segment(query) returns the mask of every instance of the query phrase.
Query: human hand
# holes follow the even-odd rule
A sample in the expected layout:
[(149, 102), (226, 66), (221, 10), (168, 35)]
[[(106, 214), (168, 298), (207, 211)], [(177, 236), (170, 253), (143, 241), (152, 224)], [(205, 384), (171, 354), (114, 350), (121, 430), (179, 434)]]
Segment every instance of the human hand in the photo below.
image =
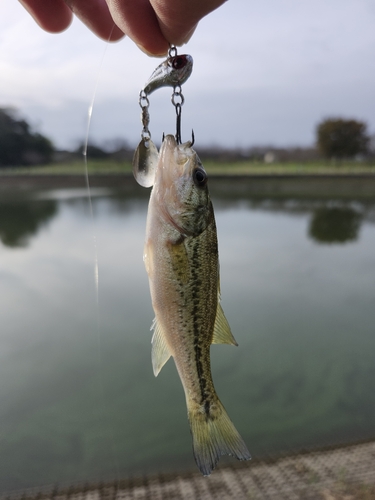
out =
[(115, 41), (120, 39), (126, 34), (138, 45), (141, 50), (151, 55), (158, 56), (166, 54), (170, 44), (181, 45), (190, 39), (200, 19), (223, 4), (226, 0), (48, 0), (19, 0), (41, 27), (48, 32), (57, 33), (62, 31), (69, 27), (74, 13), (91, 30), (98, 36), (106, 40)]

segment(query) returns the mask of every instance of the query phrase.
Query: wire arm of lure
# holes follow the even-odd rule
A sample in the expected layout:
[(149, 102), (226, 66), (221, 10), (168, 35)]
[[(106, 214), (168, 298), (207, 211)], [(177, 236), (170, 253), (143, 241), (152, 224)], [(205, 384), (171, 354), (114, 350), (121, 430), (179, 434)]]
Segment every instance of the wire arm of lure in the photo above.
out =
[(140, 91), (139, 100), (139, 104), (141, 108), (141, 119), (143, 127), (141, 134), (141, 136), (142, 140), (147, 141), (151, 139), (151, 133), (149, 129), (150, 117), (148, 109), (149, 107), (149, 100), (146, 93), (142, 90)]
[(177, 144), (181, 144), (181, 104), (177, 104), (176, 107), (176, 134), (175, 136)]
[(151, 133), (149, 129), (150, 116), (148, 111), (149, 105), (149, 101), (146, 93), (142, 89), (139, 95), (139, 104), (141, 108), (141, 119), (143, 127), (141, 133), (141, 140), (136, 149), (133, 157), (132, 166), (134, 177), (139, 184), (144, 187), (149, 187), (153, 185), (158, 157), (158, 152), (156, 147), (151, 139)]
[[(176, 134), (175, 136), (177, 144), (181, 144), (181, 118), (182, 106), (184, 103), (184, 97), (181, 91), (181, 86), (175, 88), (171, 97), (172, 104), (175, 106), (176, 114)], [(195, 141), (194, 131), (192, 129), (192, 133), (191, 148)]]
[(173, 92), (171, 97), (171, 101), (175, 108), (176, 112), (176, 140), (177, 144), (181, 144), (181, 116), (182, 106), (184, 103), (184, 96), (183, 96), (181, 87), (180, 85), (175, 87), (174, 86)]

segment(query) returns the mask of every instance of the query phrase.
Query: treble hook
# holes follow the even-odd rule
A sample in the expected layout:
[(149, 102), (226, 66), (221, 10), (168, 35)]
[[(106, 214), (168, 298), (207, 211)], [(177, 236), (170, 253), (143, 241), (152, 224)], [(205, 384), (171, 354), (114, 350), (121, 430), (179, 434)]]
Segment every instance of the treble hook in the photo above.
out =
[[(175, 136), (177, 144), (181, 144), (181, 105), (177, 103), (176, 108), (177, 117), (176, 122), (176, 136)], [(190, 147), (194, 146), (195, 140), (194, 130), (192, 128), (192, 137), (190, 143)], [(164, 132), (163, 134), (163, 142), (164, 140)]]
[(181, 105), (182, 104), (178, 103), (175, 105), (176, 111), (176, 136), (175, 136), (177, 144), (181, 144)]

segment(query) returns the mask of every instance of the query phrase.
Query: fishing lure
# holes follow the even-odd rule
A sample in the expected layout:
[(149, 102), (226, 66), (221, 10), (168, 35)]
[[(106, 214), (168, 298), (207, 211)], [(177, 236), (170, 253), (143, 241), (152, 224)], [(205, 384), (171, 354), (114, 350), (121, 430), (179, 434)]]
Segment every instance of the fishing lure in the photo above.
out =
[(193, 66), (193, 58), (189, 55), (178, 55), (176, 47), (172, 46), (169, 51), (169, 57), (158, 66), (154, 71), (139, 94), (139, 104), (141, 108), (141, 119), (143, 127), (141, 134), (141, 140), (135, 151), (133, 159), (133, 174), (137, 182), (144, 187), (150, 187), (153, 185), (158, 158), (158, 151), (155, 145), (151, 139), (151, 133), (149, 129), (150, 118), (149, 109), (150, 102), (148, 96), (157, 89), (168, 86), (173, 88), (171, 99), (176, 111), (176, 142), (181, 145), (181, 110), (184, 103), (184, 98), (181, 87), (191, 75)]

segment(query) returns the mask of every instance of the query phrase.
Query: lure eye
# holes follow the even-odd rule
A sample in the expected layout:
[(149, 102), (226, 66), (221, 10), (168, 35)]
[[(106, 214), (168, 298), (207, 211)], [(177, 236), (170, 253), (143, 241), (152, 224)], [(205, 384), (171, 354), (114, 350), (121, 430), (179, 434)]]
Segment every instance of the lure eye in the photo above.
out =
[(196, 186), (202, 188), (206, 185), (207, 181), (207, 175), (205, 171), (202, 169), (198, 168), (194, 170), (193, 175), (193, 180)]
[(186, 58), (183, 56), (177, 56), (173, 59), (172, 64), (173, 68), (177, 70), (183, 68), (186, 64)]

